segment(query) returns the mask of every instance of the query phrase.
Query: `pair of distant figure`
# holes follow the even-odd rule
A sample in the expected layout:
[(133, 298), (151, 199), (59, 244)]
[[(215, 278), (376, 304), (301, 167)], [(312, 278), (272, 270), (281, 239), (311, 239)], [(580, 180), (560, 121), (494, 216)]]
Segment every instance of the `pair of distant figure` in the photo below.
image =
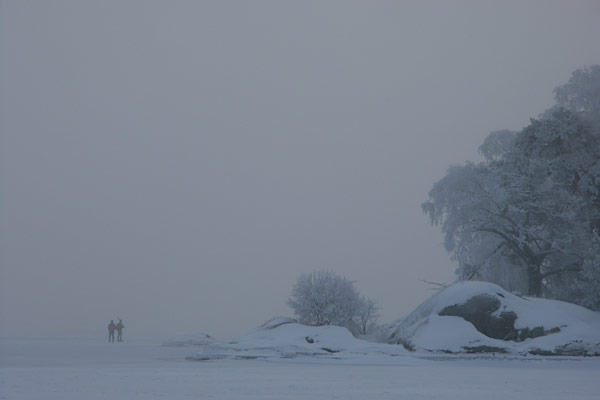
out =
[(111, 320), (108, 326), (109, 336), (109, 343), (114, 343), (115, 341), (114, 332), (117, 331), (117, 342), (122, 342), (122, 331), (124, 327), (124, 326), (121, 319), (118, 319), (118, 323), (115, 325), (113, 320)]

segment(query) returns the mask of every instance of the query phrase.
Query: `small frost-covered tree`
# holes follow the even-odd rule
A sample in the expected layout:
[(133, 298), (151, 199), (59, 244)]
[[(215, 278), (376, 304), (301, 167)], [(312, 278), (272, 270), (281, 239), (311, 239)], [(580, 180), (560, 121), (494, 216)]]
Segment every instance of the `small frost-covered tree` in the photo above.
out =
[(362, 297), (360, 307), (356, 319), (361, 335), (365, 335), (371, 331), (375, 326), (375, 322), (379, 316), (379, 307), (376, 301), (366, 297)]
[(291, 297), (288, 301), (288, 305), (292, 308), (300, 323), (316, 326), (329, 325), (335, 325), (345, 327), (355, 335), (361, 332), (361, 322), (365, 321), (366, 327), (376, 319), (376, 305), (368, 299), (361, 297), (353, 282), (342, 276), (329, 271), (318, 270), (310, 273), (301, 274), (293, 286)]

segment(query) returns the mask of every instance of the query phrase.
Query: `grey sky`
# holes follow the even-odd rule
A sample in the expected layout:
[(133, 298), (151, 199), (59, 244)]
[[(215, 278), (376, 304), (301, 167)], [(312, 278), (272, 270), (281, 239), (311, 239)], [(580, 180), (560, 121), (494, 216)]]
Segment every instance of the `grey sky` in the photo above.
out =
[(553, 103), (552, 88), (567, 81), (573, 69), (600, 63), (600, 7), (593, 1), (438, 2), (348, 1), (331, 2), (63, 1), (0, 1), (0, 335), (104, 335), (109, 318), (123, 317), (129, 335), (157, 336), (202, 331), (222, 338), (242, 334), (272, 316), (292, 313), (285, 303), (297, 274), (319, 268), (331, 269), (356, 281), (361, 293), (380, 301), (383, 321), (390, 321), (410, 311), (431, 293), (419, 279), (451, 281), (454, 267), (441, 246), (441, 236), (420, 211), (420, 204), (449, 165), (478, 157), (477, 148), (490, 131), (503, 128), (518, 129)]

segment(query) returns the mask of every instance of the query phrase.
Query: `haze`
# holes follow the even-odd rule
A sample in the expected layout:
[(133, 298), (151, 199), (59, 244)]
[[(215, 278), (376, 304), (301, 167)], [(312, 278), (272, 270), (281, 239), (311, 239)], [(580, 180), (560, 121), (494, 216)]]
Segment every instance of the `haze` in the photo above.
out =
[(380, 301), (383, 323), (405, 315), (432, 293), (422, 279), (449, 283), (455, 267), (442, 247), (438, 229), (430, 227), (419, 206), (449, 165), (478, 159), (477, 148), (492, 129), (519, 129), (553, 103), (553, 87), (566, 82), (575, 69), (600, 62), (600, 7), (594, 1), (437, 2), (300, 2), (2, 1), (0, 15), (0, 336), (104, 336), (108, 321), (119, 316), (125, 321), (125, 337), (159, 337), (202, 331), (222, 339), (241, 335), (272, 316), (293, 314), (285, 303), (298, 273), (325, 268), (354, 279), (361, 293)]

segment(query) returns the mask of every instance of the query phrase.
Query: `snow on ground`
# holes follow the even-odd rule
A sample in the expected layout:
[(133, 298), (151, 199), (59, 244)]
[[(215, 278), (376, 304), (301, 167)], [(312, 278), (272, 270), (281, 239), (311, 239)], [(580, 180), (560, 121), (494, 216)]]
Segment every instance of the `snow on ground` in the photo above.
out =
[(525, 359), (487, 358), (429, 360), (401, 355), (394, 357), (384, 355), (368, 359), (364, 358), (329, 359), (301, 357), (286, 359), (185, 361), (189, 348), (165, 347), (150, 341), (129, 341), (109, 345), (103, 340), (54, 340), (46, 339), (34, 340), (0, 339), (0, 399), (25, 400), (168, 399), (337, 399), (464, 399), (474, 398), (497, 399), (597, 399), (600, 391), (600, 358), (586, 358), (563, 360), (539, 357)]
[[(552, 300), (516, 296), (496, 285), (489, 283), (472, 281), (453, 284), (431, 297), (419, 306), (396, 326), (392, 341), (407, 344), (421, 350), (464, 352), (466, 347), (490, 346), (504, 349), (512, 354), (523, 354), (531, 352), (554, 352), (561, 348), (565, 353), (586, 351), (589, 355), (600, 353), (600, 314), (570, 303)], [(458, 316), (439, 315), (444, 309), (458, 305), (463, 305), (480, 295), (498, 304), (498, 309), (490, 314), (494, 317), (501, 317), (503, 313), (515, 313), (514, 329), (508, 329), (500, 323), (500, 332), (511, 332), (512, 335), (532, 333), (535, 328), (544, 335), (537, 337), (527, 337), (517, 340), (504, 340), (487, 336), (477, 330), (473, 324)], [(475, 317), (482, 321), (482, 312)]]

